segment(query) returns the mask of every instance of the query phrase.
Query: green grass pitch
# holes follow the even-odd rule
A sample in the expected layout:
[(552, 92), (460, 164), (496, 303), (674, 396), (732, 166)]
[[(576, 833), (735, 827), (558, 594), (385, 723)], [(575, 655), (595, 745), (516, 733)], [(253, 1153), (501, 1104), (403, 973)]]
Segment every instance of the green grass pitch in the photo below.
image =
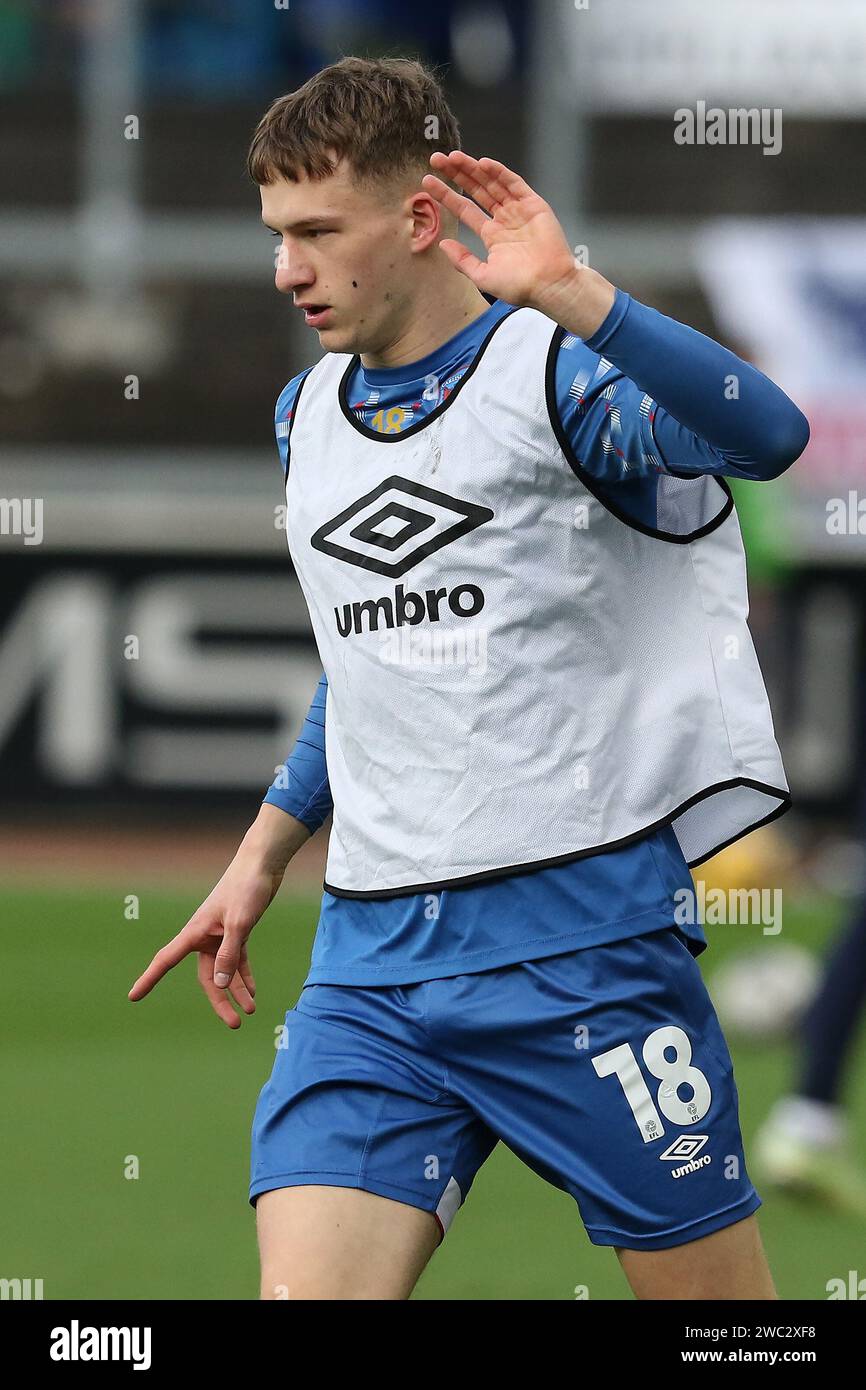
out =
[[(254, 1216), (246, 1197), (250, 1127), (255, 1101), (273, 1063), (275, 1030), (294, 1003), (307, 967), (317, 903), (284, 890), (250, 940), (258, 988), (257, 1013), (232, 1034), (212, 1014), (195, 980), (193, 961), (184, 962), (146, 1001), (130, 1005), (125, 993), (154, 951), (181, 927), (201, 896), (141, 892), (139, 921), (126, 921), (121, 891), (58, 889), (4, 892), (5, 950), (2, 1183), (4, 1208), (1, 1276), (43, 1279), (45, 1299), (256, 1299), (258, 1290)], [(588, 1286), (590, 1299), (628, 1299), (632, 1297), (612, 1250), (591, 1246), (571, 1198), (549, 1187), (499, 1144), (419, 1285), (415, 1298), (473, 1300), (571, 1300), (577, 1286)], [(825, 1282), (854, 1268), (866, 1275), (866, 1230), (848, 1218), (767, 1193), (753, 1174), (764, 1201), (760, 1222), (781, 1298), (825, 1299)], [(789, 1045), (733, 1050), (746, 1141), (790, 1076)], [(820, 945), (838, 919), (839, 908), (831, 902), (786, 913), (785, 938)], [(700, 961), (706, 973), (731, 950), (755, 942), (754, 928), (707, 928), (711, 945)], [(855, 1132), (866, 1134), (866, 1097), (861, 1050), (851, 1086)], [(139, 1161), (138, 1179), (123, 1176), (130, 1154)]]

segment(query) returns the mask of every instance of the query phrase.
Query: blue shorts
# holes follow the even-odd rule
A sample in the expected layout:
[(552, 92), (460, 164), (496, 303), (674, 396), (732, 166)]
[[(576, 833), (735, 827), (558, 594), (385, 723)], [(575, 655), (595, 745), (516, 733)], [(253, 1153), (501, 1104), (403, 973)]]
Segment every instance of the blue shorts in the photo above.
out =
[(253, 1121), (250, 1202), (269, 1189), (311, 1183), (359, 1188), (433, 1212), (444, 1232), (498, 1139), (543, 1178), (572, 1195), (593, 1244), (659, 1250), (694, 1240), (748, 1216), (762, 1204), (746, 1172), (731, 1058), (696, 961), (678, 931), (673, 927), (534, 961), (402, 986), (309, 985), (287, 1015), (271, 1076), (261, 1090)]

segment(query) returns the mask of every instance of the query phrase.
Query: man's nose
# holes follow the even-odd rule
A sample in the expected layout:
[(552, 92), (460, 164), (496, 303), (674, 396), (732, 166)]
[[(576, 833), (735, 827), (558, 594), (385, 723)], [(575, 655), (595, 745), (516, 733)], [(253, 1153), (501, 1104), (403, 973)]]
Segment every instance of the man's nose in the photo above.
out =
[(305, 266), (301, 258), (284, 242), (278, 249), (276, 256), (275, 271), (275, 284), (278, 291), (287, 294), (292, 294), (299, 289), (312, 283), (313, 277), (309, 267)]

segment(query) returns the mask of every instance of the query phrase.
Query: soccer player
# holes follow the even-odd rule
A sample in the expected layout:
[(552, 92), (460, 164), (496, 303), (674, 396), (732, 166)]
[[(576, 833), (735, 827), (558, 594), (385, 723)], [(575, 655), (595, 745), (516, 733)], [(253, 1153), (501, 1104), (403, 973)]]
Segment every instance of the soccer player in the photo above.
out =
[[(298, 848), (334, 807), (323, 899), (310, 970), (255, 1111), (249, 1200), (256, 1208), (264, 1298), (407, 1299), (497, 1140), (576, 1201), (591, 1242), (614, 1247), (637, 1298), (775, 1299), (755, 1217), (760, 1200), (746, 1172), (730, 1056), (695, 959), (706, 944), (700, 925), (675, 925), (676, 894), (694, 889), (688, 868), (787, 809), (791, 801), (749, 629), (745, 558), (727, 475), (767, 482), (795, 461), (809, 439), (806, 418), (766, 376), (705, 336), (647, 307), (576, 259), (552, 208), (513, 170), (461, 152), (458, 127), (434, 76), (413, 60), (344, 58), (271, 106), (256, 129), (248, 159), (266, 223), (282, 243), (275, 280), (316, 331), (325, 355), (280, 393), (275, 423), (286, 479), (288, 547), (307, 602), (325, 674), (300, 739), (218, 886), (131, 989), (137, 1000), (188, 953), (198, 953), (199, 979), (217, 1015), (232, 1029), (256, 1006), (246, 943)], [(478, 233), (487, 255), (481, 260), (455, 239), (460, 222)]]

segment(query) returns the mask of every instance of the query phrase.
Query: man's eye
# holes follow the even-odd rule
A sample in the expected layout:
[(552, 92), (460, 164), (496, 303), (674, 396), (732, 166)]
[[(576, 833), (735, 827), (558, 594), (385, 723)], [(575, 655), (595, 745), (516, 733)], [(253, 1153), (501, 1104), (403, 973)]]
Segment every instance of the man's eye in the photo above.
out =
[[(334, 230), (332, 229), (326, 229), (312, 228), (308, 230), (307, 235), (311, 237), (329, 234)], [(273, 237), (277, 238), (282, 237), (282, 232), (271, 230), (269, 228), (269, 234)]]

